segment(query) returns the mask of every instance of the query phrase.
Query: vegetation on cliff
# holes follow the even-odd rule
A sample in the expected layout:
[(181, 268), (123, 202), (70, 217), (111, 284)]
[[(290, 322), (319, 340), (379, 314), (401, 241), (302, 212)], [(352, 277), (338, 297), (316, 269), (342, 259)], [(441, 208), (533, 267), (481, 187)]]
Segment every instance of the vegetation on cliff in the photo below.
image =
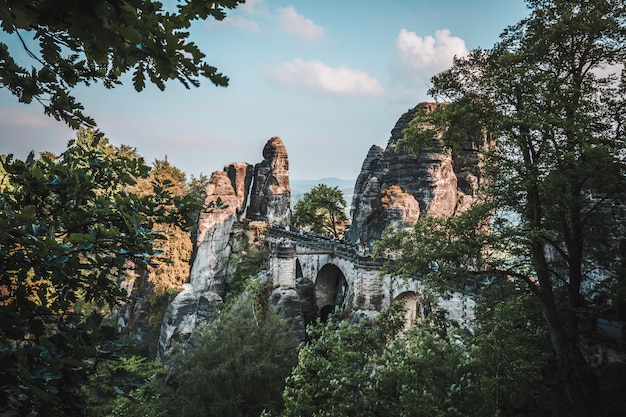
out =
[(581, 2), (562, 0), (530, 0), (531, 17), (505, 30), (499, 43), (489, 50), (475, 50), (468, 57), (456, 59), (453, 67), (433, 78), (432, 95), (450, 102), (431, 111), (418, 113), (399, 146), (416, 153), (433, 144), (433, 138), (439, 138), (438, 145), (450, 151), (464, 149), (476, 152), (481, 181), (482, 204), (454, 219), (420, 219), (414, 230), (389, 237), (383, 244), (387, 249), (401, 249), (405, 256), (398, 266), (412, 273), (423, 272), (434, 259), (440, 266), (427, 277), (443, 286), (468, 276), (478, 281), (514, 281), (531, 292), (539, 302), (558, 366), (555, 379), (562, 386), (574, 415), (592, 415), (597, 399), (596, 383), (583, 354), (584, 342), (582, 320), (597, 315), (596, 301), (612, 300), (613, 304), (599, 307), (613, 310), (611, 318), (624, 320), (624, 303), (618, 291), (624, 280), (624, 211), (626, 183), (626, 165), (624, 159), (625, 82), (623, 65), (626, 48), (626, 12), (622, 1), (600, 0)]
[(124, 296), (120, 283), (131, 269), (145, 270), (153, 258), (158, 258), (157, 242), (164, 236), (153, 227), (157, 223), (183, 222), (188, 218), (179, 208), (192, 206), (183, 203), (184, 198), (172, 196), (163, 185), (154, 182), (151, 194), (140, 196), (127, 189), (139, 179), (148, 177), (149, 168), (131, 149), (114, 147), (94, 132), (81, 131), (60, 157), (45, 153), (37, 160), (32, 154), (24, 161), (2, 156), (4, 175), (0, 204), (0, 244), (2, 260), (0, 270), (0, 368), (2, 372), (0, 383), (0, 404), (25, 415), (32, 411), (42, 416), (81, 415), (86, 400), (81, 391), (93, 366), (115, 354), (120, 342), (105, 319)]

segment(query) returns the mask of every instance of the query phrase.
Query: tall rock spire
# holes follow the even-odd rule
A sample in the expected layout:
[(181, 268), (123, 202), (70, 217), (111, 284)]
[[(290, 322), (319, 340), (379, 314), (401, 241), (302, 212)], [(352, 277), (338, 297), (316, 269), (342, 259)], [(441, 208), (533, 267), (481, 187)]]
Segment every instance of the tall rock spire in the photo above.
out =
[(266, 144), (263, 150), (263, 161), (255, 165), (254, 172), (254, 181), (250, 198), (250, 204), (247, 211), (247, 217), (252, 220), (261, 220), (270, 223), (279, 223), (289, 218), (291, 214), (291, 209), (290, 205), (291, 195), (289, 177), (289, 162), (285, 146), (279, 137), (272, 137)]

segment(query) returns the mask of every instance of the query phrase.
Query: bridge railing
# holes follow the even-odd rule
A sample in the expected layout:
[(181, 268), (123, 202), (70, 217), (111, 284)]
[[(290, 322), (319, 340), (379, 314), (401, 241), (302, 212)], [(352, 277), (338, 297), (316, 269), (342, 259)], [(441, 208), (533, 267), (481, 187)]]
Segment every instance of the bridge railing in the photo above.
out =
[(297, 246), (304, 246), (308, 249), (315, 251), (325, 251), (334, 256), (349, 260), (358, 266), (378, 269), (391, 260), (382, 258), (374, 258), (361, 246), (354, 243), (309, 232), (302, 230), (294, 231), (278, 226), (272, 226), (267, 229), (266, 235), (271, 238), (276, 239), (288, 239), (296, 243)]
[[(297, 246), (304, 247), (313, 252), (320, 251), (348, 260), (357, 266), (369, 269), (376, 269), (380, 270), (385, 264), (389, 263), (393, 264), (395, 260), (386, 258), (374, 258), (369, 254), (361, 252), (362, 247), (352, 242), (348, 242), (301, 230), (296, 231), (288, 230), (283, 227), (277, 226), (272, 226), (267, 229), (266, 236), (278, 241), (281, 239), (289, 239)], [(471, 281), (460, 283), (461, 287), (455, 289), (466, 295), (475, 296), (481, 296), (484, 283), (475, 283)], [(416, 280), (420, 277), (414, 277)]]

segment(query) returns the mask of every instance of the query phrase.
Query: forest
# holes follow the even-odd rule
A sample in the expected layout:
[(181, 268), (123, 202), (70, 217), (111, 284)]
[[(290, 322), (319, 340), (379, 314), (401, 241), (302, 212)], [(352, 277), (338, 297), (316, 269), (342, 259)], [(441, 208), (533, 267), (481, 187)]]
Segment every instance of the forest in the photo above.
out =
[[(0, 155), (0, 416), (606, 416), (626, 415), (623, 324), (626, 320), (626, 162), (624, 158), (626, 115), (626, 7), (621, 0), (528, 0), (530, 17), (504, 30), (498, 44), (456, 59), (451, 68), (433, 77), (430, 93), (438, 102), (432, 111), (418, 112), (397, 147), (417, 156), (424, 147), (463, 155), (479, 174), (471, 181), (478, 202), (468, 210), (446, 219), (424, 215), (412, 230), (389, 230), (375, 248), (375, 255), (394, 254), (397, 258), (386, 271), (400, 279), (418, 275), (424, 282), (432, 312), (407, 329), (402, 305), (394, 305), (369, 321), (349, 313), (309, 325), (305, 341), (294, 339), (289, 322), (267, 304), (272, 283), (261, 278), (268, 256), (259, 223), (230, 259), (232, 291), (215, 321), (176, 346), (164, 361), (155, 360), (156, 338), (168, 304), (188, 280), (193, 251), (190, 236), (200, 213), (216, 209), (204, 200), (207, 177), (190, 177), (164, 159), (148, 165), (133, 147), (112, 145), (69, 93), (78, 82), (119, 84), (121, 74), (132, 70), (134, 86), (139, 92), (147, 79), (159, 86), (171, 78), (193, 87), (201, 76), (220, 86), (229, 80), (206, 62), (196, 45), (183, 42), (191, 20), (223, 17), (241, 1), (206, 2), (190, 0), (174, 14), (163, 14), (153, 2), (89, 2), (69, 20), (42, 12), (53, 9), (49, 1), (37, 2), (38, 10), (10, 0), (0, 14), (3, 31), (11, 33), (18, 28), (37, 28), (43, 52), (40, 71), (22, 68), (0, 47), (0, 83), (24, 103), (45, 102), (44, 112), (78, 129), (62, 154)], [(471, 282), (480, 289), (472, 331), (461, 330), (436, 304), (436, 299)], [(128, 323), (120, 327), (119, 317), (127, 310), (142, 310), (141, 338)], [(90, 7), (113, 16), (105, 23), (79, 19)], [(319, 212), (303, 204), (299, 221), (319, 220)], [(102, 35), (103, 43), (93, 43), (84, 25)], [(616, 324), (617, 334), (602, 331), (605, 323)], [(78, 53), (63, 59), (60, 45)]]

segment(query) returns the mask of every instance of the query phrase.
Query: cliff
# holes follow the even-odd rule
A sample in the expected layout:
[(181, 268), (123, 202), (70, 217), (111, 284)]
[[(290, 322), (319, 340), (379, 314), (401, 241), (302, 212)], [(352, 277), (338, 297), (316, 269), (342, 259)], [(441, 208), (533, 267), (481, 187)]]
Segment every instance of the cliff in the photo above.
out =
[(280, 137), (273, 137), (268, 141), (263, 150), (263, 161), (255, 165), (254, 172), (254, 182), (251, 193), (250, 204), (247, 211), (247, 217), (252, 220), (261, 220), (270, 223), (279, 223), (290, 218), (291, 212), (290, 202), (291, 198), (289, 175), (289, 163), (286, 149)]
[(232, 250), (231, 245), (235, 226), (242, 218), (245, 213), (255, 213), (252, 219), (270, 222), (280, 222), (287, 219), (291, 213), (288, 162), (286, 149), (281, 139), (273, 136), (263, 148), (263, 161), (253, 166), (243, 162), (232, 163), (220, 171), (213, 172), (206, 188), (205, 206), (209, 208), (199, 213), (197, 224), (192, 234), (194, 249), (189, 282), (168, 307), (161, 327), (158, 350), (158, 357), (162, 359), (174, 340), (186, 340), (191, 337), (196, 327), (212, 321), (223, 305), (229, 276), (228, 261)]
[(346, 234), (346, 239), (352, 242), (371, 243), (382, 236), (384, 229), (391, 226), (397, 229), (411, 227), (419, 218), (420, 214), (426, 212), (438, 216), (450, 216), (469, 207), (474, 197), (474, 190), (471, 185), (474, 179), (471, 173), (462, 170), (464, 165), (460, 155), (444, 153), (433, 149), (424, 149), (416, 156), (397, 150), (397, 141), (402, 138), (404, 129), (408, 127), (418, 109), (425, 107), (432, 110), (438, 105), (434, 103), (421, 103), (402, 115), (394, 126), (385, 149), (378, 146), (371, 147), (363, 163), (355, 184), (351, 209), (351, 224)]

